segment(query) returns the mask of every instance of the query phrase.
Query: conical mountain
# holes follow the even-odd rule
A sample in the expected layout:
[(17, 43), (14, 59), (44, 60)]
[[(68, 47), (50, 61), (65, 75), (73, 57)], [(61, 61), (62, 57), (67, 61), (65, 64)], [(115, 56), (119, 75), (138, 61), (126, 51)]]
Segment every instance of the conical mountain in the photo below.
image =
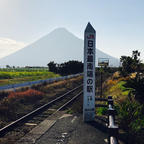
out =
[[(0, 60), (0, 66), (8, 65), (13, 66), (45, 66), (51, 61), (53, 61), (57, 63), (60, 63), (71, 60), (76, 60), (83, 61), (83, 40), (80, 39), (75, 36), (64, 28), (59, 28), (52, 31), (52, 32), (33, 43), (16, 52), (1, 59)], [(95, 58), (101, 57), (106, 58), (110, 58), (110, 64), (114, 66), (117, 66), (118, 64), (118, 59), (112, 57), (104, 53), (97, 49), (96, 53), (97, 57)]]

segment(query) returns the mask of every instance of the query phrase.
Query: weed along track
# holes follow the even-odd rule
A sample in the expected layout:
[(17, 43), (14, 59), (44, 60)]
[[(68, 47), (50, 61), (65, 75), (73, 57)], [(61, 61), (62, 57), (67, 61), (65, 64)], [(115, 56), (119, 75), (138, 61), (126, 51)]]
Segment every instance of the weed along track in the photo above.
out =
[(76, 82), (76, 80), (74, 84), (68, 84), (75, 88), (71, 88), (64, 93), (62, 95), (60, 91), (60, 94), (56, 94), (55, 97), (48, 102), (42, 105), (31, 112), (23, 116), (7, 125), (0, 129), (0, 136), (1, 136), (0, 140), (0, 144), (13, 144), (19, 139), (40, 123), (51, 115), (52, 115), (63, 109), (65, 109), (70, 106), (71, 103), (77, 99), (82, 93), (82, 84), (79, 84), (82, 82)]

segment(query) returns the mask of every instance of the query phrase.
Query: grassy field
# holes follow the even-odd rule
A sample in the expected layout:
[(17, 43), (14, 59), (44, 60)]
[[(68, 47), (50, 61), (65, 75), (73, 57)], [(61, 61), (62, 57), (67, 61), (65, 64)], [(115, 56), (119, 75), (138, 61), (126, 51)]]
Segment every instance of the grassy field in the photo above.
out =
[(30, 68), (17, 68), (15, 69), (0, 69), (0, 86), (4, 85), (13, 84), (25, 82), (30, 81), (40, 80), (49, 78), (58, 77), (61, 75), (55, 74), (53, 72), (49, 72), (48, 69), (44, 68), (32, 68), (34, 69)]

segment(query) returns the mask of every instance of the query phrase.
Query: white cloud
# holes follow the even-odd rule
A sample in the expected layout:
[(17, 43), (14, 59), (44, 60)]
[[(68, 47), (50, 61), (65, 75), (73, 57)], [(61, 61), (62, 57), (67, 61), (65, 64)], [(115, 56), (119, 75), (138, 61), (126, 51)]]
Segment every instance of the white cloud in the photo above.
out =
[(0, 58), (4, 57), (21, 49), (26, 46), (26, 44), (22, 42), (20, 42), (7, 38), (0, 38)]

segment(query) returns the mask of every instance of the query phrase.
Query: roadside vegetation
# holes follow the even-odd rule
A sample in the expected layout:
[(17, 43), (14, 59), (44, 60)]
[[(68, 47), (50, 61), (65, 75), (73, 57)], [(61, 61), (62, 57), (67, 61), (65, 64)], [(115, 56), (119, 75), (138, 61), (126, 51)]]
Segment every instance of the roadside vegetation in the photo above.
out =
[(123, 134), (121, 131), (120, 139), (121, 138), (126, 142), (124, 143), (133, 144), (143, 144), (144, 142), (144, 65), (140, 60), (139, 58), (140, 54), (138, 51), (133, 51), (132, 55), (131, 57), (123, 56), (121, 58), (122, 66), (120, 67), (118, 72), (114, 73), (112, 77), (111, 77), (106, 81), (104, 82), (103, 87), (105, 90), (104, 94), (105, 96), (112, 95), (114, 99), (115, 105), (115, 107), (117, 111), (117, 119), (119, 127), (123, 130)]
[(0, 69), (0, 86), (4, 85), (13, 84), (25, 82), (30, 81), (32, 81), (46, 79), (55, 77), (59, 77), (61, 75), (48, 71), (48, 69), (46, 68), (14, 68), (8, 67), (10, 68), (6, 68)]

